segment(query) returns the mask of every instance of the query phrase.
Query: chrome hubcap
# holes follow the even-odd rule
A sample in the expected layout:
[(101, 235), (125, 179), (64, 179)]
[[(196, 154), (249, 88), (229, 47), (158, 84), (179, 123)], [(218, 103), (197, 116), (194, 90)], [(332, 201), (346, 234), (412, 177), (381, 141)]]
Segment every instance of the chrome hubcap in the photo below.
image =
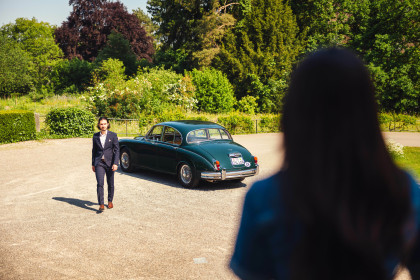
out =
[(183, 183), (188, 184), (191, 182), (192, 177), (192, 173), (191, 168), (187, 165), (183, 165), (181, 168), (180, 173), (181, 181), (182, 179)]
[(121, 165), (126, 169), (128, 169), (130, 165), (129, 156), (126, 152), (124, 152), (121, 157)]

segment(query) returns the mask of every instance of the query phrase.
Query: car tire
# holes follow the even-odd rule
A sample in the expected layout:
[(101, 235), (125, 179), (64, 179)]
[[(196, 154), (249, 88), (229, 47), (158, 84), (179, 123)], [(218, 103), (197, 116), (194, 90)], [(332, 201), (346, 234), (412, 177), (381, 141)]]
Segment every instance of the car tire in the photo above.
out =
[(184, 187), (189, 188), (196, 188), (198, 184), (199, 180), (196, 175), (195, 171), (191, 165), (187, 163), (183, 163), (179, 166), (178, 171), (178, 180), (180, 184)]
[(122, 171), (127, 172), (129, 172), (128, 173), (133, 171), (132, 158), (128, 149), (124, 148), (121, 150), (120, 157), (120, 164)]

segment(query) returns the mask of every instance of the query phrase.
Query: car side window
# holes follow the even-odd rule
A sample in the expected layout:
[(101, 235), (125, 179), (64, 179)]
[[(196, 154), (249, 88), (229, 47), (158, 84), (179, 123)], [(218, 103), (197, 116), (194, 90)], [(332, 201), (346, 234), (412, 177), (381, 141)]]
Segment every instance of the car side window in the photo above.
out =
[(207, 139), (207, 133), (205, 129), (199, 129), (192, 131), (188, 134), (187, 138), (187, 142), (190, 143), (196, 143), (204, 141), (208, 140)]
[(230, 140), (232, 139), (230, 135), (226, 130), (222, 129), (219, 130), (219, 131), (221, 135), (221, 138), (224, 139)]
[(208, 129), (209, 135), (210, 140), (218, 140), (222, 139), (222, 136), (219, 129), (215, 128), (211, 128), (213, 129)]
[(149, 132), (146, 137), (146, 139), (151, 140), (157, 141), (161, 141), (162, 134), (163, 128), (163, 126), (159, 126), (154, 126)]
[(167, 126), (165, 126), (163, 141), (164, 142), (173, 144), (180, 145), (182, 140), (181, 134), (175, 129), (171, 127)]

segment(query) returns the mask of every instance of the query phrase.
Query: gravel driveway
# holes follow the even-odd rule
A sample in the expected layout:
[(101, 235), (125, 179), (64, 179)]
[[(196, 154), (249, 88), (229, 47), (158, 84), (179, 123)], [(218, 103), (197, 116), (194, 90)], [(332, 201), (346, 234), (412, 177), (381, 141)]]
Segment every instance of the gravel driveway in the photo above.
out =
[[(236, 279), (227, 266), (232, 250), (239, 220), (244, 194), (255, 180), (264, 178), (276, 172), (281, 164), (282, 153), (280, 148), (281, 134), (234, 135), (235, 140), (246, 147), (259, 158), (261, 170), (259, 176), (248, 178), (241, 183), (202, 183), (199, 189), (190, 190), (179, 187), (175, 177), (144, 171), (127, 174), (117, 171), (115, 179), (116, 186), (113, 210), (106, 209), (103, 214), (97, 214), (96, 181), (91, 168), (91, 139), (70, 139), (37, 141), (0, 145), (0, 193), (0, 279)], [(415, 141), (420, 145), (420, 133), (414, 134)], [(392, 137), (397, 142), (404, 143)]]

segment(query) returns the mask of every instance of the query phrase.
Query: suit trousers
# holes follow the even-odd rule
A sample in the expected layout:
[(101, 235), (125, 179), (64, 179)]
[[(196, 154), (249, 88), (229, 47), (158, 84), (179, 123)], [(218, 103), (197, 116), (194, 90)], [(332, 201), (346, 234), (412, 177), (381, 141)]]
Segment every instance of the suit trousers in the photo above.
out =
[(95, 169), (95, 173), (97, 182), (97, 190), (98, 204), (103, 206), (104, 202), (104, 180), (105, 174), (107, 179), (108, 193), (108, 201), (111, 202), (113, 201), (114, 191), (114, 171), (112, 171), (112, 167), (106, 165), (106, 163), (102, 161), (101, 161), (96, 165)]

